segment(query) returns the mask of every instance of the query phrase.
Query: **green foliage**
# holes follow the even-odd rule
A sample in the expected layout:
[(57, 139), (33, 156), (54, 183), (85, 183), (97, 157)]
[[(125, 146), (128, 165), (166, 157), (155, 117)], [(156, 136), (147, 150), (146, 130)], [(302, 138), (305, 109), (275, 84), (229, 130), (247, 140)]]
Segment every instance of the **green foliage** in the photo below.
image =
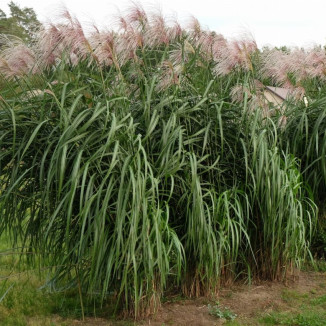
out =
[(324, 202), (324, 196), (326, 192), (325, 148), (326, 142), (325, 132), (326, 122), (325, 109), (326, 105), (325, 98), (320, 93), (319, 97), (315, 100), (311, 102), (307, 108), (303, 107), (299, 107), (290, 103), (287, 107), (285, 113), (288, 119), (288, 123), (279, 135), (279, 146), (291, 153), (296, 157), (300, 158), (300, 168), (303, 178), (310, 188), (316, 203), (319, 207), (319, 217), (311, 244), (312, 253), (316, 258), (320, 259), (325, 257), (326, 243), (326, 230)]

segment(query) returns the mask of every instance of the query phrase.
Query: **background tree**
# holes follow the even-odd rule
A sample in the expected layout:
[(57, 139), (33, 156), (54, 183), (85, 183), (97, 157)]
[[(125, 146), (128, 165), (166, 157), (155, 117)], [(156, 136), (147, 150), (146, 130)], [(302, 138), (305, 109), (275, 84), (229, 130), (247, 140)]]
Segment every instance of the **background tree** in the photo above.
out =
[(32, 42), (35, 37), (36, 33), (41, 25), (33, 8), (26, 7), (22, 8), (17, 4), (12, 1), (8, 4), (10, 11), (9, 17), (0, 7), (0, 34), (14, 35), (28, 42)]

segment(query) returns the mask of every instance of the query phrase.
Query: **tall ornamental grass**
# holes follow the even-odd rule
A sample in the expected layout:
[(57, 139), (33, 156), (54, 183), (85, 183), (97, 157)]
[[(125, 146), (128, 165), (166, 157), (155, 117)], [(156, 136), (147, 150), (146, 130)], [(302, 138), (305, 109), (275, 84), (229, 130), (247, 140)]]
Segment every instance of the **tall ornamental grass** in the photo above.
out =
[[(8, 43), (1, 55), (2, 88), (0, 102), (0, 231), (9, 233), (14, 245), (20, 244), (23, 251), (34, 252), (49, 269), (51, 278), (48, 285), (57, 290), (75, 287), (79, 289), (81, 297), (98, 296), (102, 299), (113, 298), (117, 308), (134, 317), (147, 315), (159, 307), (162, 296), (173, 290), (188, 296), (216, 294), (220, 285), (238, 278), (282, 279), (309, 255), (309, 242), (316, 222), (315, 187), (323, 187), (324, 181), (314, 170), (314, 164), (323, 164), (318, 139), (323, 136), (321, 129), (323, 117), (311, 115), (314, 123), (307, 127), (305, 114), (310, 115), (310, 110), (282, 112), (281, 117), (287, 124), (279, 124), (279, 112), (270, 115), (255, 79), (263, 74), (258, 51), (253, 40), (226, 41), (221, 35), (203, 30), (195, 19), (189, 28), (183, 29), (176, 23), (168, 26), (160, 14), (148, 15), (139, 7), (134, 7), (124, 17), (120, 17), (120, 31), (97, 31), (87, 37), (78, 21), (66, 13), (67, 23), (45, 27), (34, 44), (28, 46), (7, 37)], [(311, 134), (318, 135), (311, 142), (311, 155), (301, 156), (302, 150)], [(36, 263), (32, 255), (29, 263)]]

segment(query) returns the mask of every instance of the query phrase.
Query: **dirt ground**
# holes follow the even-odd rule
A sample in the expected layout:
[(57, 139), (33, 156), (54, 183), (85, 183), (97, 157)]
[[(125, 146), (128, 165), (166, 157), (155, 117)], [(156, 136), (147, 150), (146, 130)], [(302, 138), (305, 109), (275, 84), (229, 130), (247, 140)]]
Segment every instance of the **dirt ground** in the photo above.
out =
[[(263, 282), (251, 286), (245, 285), (236, 285), (229, 288), (221, 289), (217, 298), (219, 306), (228, 308), (237, 315), (237, 321), (242, 324), (252, 325), (253, 321), (257, 314), (266, 313), (273, 310), (287, 310), (291, 309), (282, 297), (283, 290), (293, 290), (299, 293), (305, 293), (310, 291), (314, 291), (322, 294), (326, 294), (326, 273), (308, 273), (301, 272), (295, 280), (290, 280), (285, 283), (267, 282)], [(187, 300), (176, 303), (165, 303), (155, 317), (150, 318), (141, 324), (143, 326), (147, 325), (156, 326), (168, 325), (183, 326), (205, 326), (222, 325), (226, 321), (210, 315), (207, 306), (208, 302), (204, 299), (197, 299), (195, 300)]]
[[(285, 283), (269, 282), (262, 282), (259, 284), (249, 285), (235, 285), (228, 288), (221, 289), (219, 294), (216, 298), (219, 307), (227, 308), (237, 315), (236, 321), (236, 325), (259, 325), (256, 316), (276, 310), (281, 311), (291, 311), (292, 308), (284, 298), (284, 291), (295, 291), (297, 294), (311, 292), (318, 294), (326, 295), (326, 273), (301, 272), (295, 280), (290, 280)], [(177, 302), (168, 302), (162, 305), (156, 315), (141, 322), (122, 321), (118, 322), (112, 322), (102, 319), (88, 319), (84, 322), (78, 321), (74, 322), (73, 325), (94, 326), (111, 326), (115, 325), (120, 326), (173, 326), (215, 326), (222, 325), (227, 322), (209, 314), (208, 304), (214, 305), (214, 300), (203, 298), (199, 299), (187, 300), (178, 299)]]

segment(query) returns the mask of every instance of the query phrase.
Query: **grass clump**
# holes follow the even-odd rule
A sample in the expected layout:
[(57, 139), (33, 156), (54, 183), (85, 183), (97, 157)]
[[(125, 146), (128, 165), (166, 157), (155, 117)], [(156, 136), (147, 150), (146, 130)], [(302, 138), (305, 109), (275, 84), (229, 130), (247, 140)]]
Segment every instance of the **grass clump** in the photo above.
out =
[[(8, 232), (12, 245), (20, 244), (22, 253), (32, 252), (25, 261), (32, 265), (38, 262), (49, 271), (48, 287), (55, 291), (71, 289), (78, 291), (80, 302), (89, 297), (102, 302), (109, 299), (115, 303), (115, 310), (136, 318), (156, 311), (166, 290), (171, 288), (187, 296), (193, 297), (216, 293), (220, 284), (231, 282), (240, 275), (247, 278), (281, 279), (301, 264), (309, 254), (309, 247), (317, 216), (315, 193), (325, 187), (324, 169), (316, 175), (315, 167), (323, 164), (324, 125), (323, 100), (298, 113), (293, 104), (288, 103), (288, 111), (280, 117), (290, 122), (285, 126), (279, 123), (280, 113), (271, 114), (265, 104), (259, 104), (262, 94), (254, 79), (261, 73), (257, 66), (259, 53), (253, 40), (231, 43), (218, 35), (195, 28), (188, 30), (158, 24), (158, 15), (149, 19), (144, 11), (136, 7), (122, 32), (97, 32), (87, 39), (78, 21), (66, 14), (67, 23), (43, 30), (37, 42), (26, 49), (21, 43), (10, 42), (1, 55), (5, 84), (0, 103), (0, 233)], [(12, 61), (20, 57), (22, 49), (28, 50), (29, 57), (18, 66)], [(306, 154), (302, 154), (305, 145), (311, 150)], [(163, 27), (160, 32), (152, 33), (157, 26)], [(240, 101), (233, 99), (237, 89)], [(224, 51), (216, 51), (217, 44)], [(231, 56), (238, 50), (241, 55)]]

